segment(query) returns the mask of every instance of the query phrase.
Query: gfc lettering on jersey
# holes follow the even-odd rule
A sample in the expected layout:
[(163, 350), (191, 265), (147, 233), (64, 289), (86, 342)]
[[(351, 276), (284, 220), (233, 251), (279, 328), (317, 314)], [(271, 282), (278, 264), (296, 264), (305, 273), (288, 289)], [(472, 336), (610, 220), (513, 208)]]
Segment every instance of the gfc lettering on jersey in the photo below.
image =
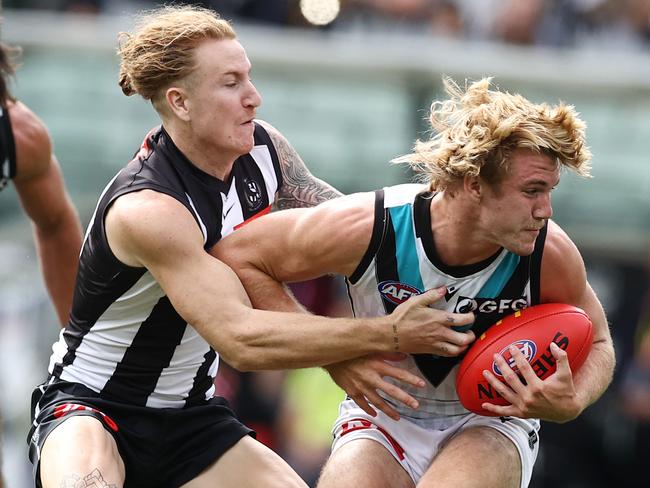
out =
[(486, 314), (498, 313), (499, 314), (508, 314), (527, 307), (528, 303), (525, 297), (513, 299), (497, 299), (459, 296), (454, 312), (460, 313), (475, 312)]
[(395, 281), (384, 281), (378, 284), (378, 289), (382, 297), (394, 304), (398, 305), (402, 303), (412, 296), (423, 293), (420, 290), (410, 285)]

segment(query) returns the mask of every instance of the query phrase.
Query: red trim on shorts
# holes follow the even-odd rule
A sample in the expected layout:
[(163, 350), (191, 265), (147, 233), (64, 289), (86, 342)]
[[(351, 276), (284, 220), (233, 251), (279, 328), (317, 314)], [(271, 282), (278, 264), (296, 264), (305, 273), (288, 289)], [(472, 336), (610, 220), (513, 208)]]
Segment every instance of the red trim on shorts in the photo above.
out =
[[(387, 432), (383, 428), (376, 425), (367, 419), (359, 418), (355, 418), (341, 424), (342, 432), (340, 438), (349, 433), (360, 430), (376, 429), (386, 438), (397, 455), (400, 461), (404, 460), (405, 451), (399, 443)], [(357, 425), (348, 425), (358, 423)]]
[(53, 414), (55, 418), (60, 418), (73, 412), (78, 411), (87, 411), (99, 414), (108, 427), (116, 433), (119, 429), (117, 423), (111, 418), (107, 415), (100, 411), (92, 407), (85, 405), (73, 403), (66, 403), (55, 406)]
[(264, 209), (252, 216), (247, 219), (234, 227), (234, 231), (240, 228), (250, 222), (260, 217), (269, 213), (270, 213), (271, 209), (271, 204)]

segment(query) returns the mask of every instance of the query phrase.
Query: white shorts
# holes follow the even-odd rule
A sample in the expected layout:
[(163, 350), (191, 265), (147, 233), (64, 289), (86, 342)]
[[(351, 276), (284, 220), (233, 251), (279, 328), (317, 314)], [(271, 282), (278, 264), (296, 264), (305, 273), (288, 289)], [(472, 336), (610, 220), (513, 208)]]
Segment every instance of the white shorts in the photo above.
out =
[(407, 419), (403, 417), (397, 422), (378, 410), (376, 418), (369, 416), (352, 400), (344, 400), (339, 407), (339, 414), (332, 431), (334, 438), (332, 446), (332, 453), (345, 444), (356, 439), (368, 439), (376, 441), (383, 445), (403, 467), (416, 484), (429, 467), (443, 444), (454, 435), (470, 427), (483, 426), (493, 428), (502, 433), (515, 444), (520, 456), (522, 469), (521, 488), (526, 488), (530, 481), (534, 464), (537, 457), (539, 446), (539, 421), (535, 419), (522, 419), (511, 417), (505, 419), (481, 416), (471, 413), (451, 418), (446, 428), (439, 430), (427, 426), (427, 419)]

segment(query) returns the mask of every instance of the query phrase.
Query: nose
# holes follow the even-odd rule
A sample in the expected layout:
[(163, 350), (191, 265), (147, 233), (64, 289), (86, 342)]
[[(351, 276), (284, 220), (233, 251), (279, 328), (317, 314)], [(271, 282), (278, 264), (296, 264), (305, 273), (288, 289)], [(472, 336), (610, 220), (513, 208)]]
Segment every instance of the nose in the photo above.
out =
[(547, 219), (545, 220), (552, 218), (553, 212), (551, 201), (551, 196), (550, 192), (540, 194), (539, 198), (537, 203), (533, 209), (533, 217), (538, 220)]
[(254, 85), (251, 81), (248, 81), (249, 86), (243, 101), (244, 105), (248, 108), (256, 108), (260, 106), (262, 101), (261, 96)]

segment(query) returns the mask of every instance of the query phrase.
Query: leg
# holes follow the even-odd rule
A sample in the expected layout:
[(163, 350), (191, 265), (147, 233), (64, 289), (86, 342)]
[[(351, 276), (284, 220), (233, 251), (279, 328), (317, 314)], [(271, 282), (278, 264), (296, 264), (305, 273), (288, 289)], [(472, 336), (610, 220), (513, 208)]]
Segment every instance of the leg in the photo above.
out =
[(183, 485), (184, 488), (307, 488), (306, 484), (284, 460), (273, 451), (259, 442), (248, 436), (245, 436), (195, 479)]
[(513, 442), (502, 433), (493, 428), (480, 426), (468, 428), (462, 431), (450, 439), (442, 448), (418, 484), (417, 488), (431, 488), (441, 486), (452, 486), (456, 488), (520, 488), (522, 470), (519, 452)]
[(359, 438), (344, 444), (333, 453), (324, 468), (317, 486), (321, 488), (355, 488), (362, 487), (385, 488), (413, 488), (414, 484), (411, 478), (388, 450), (378, 442), (368, 439)]
[(99, 420), (87, 415), (76, 415), (59, 424), (48, 436), (43, 446), (40, 459), (40, 475), (43, 488), (82, 487), (120, 488), (124, 485), (125, 473), (124, 464), (119, 454), (115, 440), (104, 428)]

